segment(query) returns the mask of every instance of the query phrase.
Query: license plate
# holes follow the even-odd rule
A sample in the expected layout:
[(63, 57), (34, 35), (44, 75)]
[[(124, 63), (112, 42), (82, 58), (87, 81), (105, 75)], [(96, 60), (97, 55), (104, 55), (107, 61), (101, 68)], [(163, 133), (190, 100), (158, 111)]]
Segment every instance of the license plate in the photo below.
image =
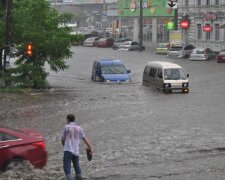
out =
[(172, 92), (182, 92), (182, 90), (180, 89), (176, 89), (172, 90)]

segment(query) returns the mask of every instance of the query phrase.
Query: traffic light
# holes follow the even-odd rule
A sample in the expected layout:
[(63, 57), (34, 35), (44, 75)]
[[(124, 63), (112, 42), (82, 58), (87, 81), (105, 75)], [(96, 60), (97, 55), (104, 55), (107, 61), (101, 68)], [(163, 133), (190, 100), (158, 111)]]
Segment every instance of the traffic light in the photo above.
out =
[(190, 26), (190, 22), (189, 15), (184, 15), (186, 16), (183, 16), (180, 22), (180, 27), (183, 29), (188, 29)]
[(26, 48), (26, 52), (25, 53), (28, 57), (32, 57), (33, 53), (33, 46), (31, 42), (29, 42), (28, 44), (27, 42)]
[(169, 30), (173, 30), (175, 26), (174, 22), (173, 21), (170, 21), (166, 22), (166, 29)]

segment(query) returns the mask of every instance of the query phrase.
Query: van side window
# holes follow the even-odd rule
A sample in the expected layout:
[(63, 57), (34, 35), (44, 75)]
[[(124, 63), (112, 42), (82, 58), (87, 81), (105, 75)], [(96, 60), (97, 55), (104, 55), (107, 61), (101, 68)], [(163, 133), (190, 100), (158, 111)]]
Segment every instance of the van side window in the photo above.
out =
[(144, 74), (149, 75), (150, 71), (150, 67), (146, 67), (144, 71)]
[(162, 79), (162, 69), (158, 69), (157, 76), (158, 78)]
[(149, 76), (154, 77), (155, 77), (157, 69), (155, 68), (151, 68)]

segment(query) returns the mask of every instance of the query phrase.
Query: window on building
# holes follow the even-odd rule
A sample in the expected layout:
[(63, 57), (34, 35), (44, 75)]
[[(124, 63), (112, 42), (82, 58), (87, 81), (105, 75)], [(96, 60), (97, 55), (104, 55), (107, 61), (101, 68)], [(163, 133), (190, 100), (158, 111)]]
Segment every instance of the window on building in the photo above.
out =
[(215, 40), (218, 41), (219, 41), (220, 37), (220, 28), (219, 24), (215, 24), (215, 32), (214, 30), (215, 34)]
[(219, 5), (219, 1), (221, 0), (215, 0), (215, 5)]
[(197, 24), (197, 39), (200, 40), (202, 39), (202, 28), (201, 24)]
[(201, 0), (197, 0), (197, 6), (201, 6), (202, 2), (201, 4)]
[[(207, 40), (211, 40), (211, 32), (205, 32), (205, 39)], [(205, 26), (212, 26), (209, 24), (205, 24)]]
[(188, 6), (189, 2), (189, 0), (185, 0), (185, 5)]
[(206, 5), (209, 6), (210, 4), (210, 0), (206, 0)]

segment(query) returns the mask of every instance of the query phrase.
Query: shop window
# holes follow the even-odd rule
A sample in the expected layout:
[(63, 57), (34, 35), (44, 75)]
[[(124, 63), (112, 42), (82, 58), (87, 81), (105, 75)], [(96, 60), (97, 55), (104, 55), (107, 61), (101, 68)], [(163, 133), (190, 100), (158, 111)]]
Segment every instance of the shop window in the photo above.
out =
[(220, 37), (220, 28), (219, 24), (215, 24), (215, 32), (214, 30), (215, 34), (215, 40), (218, 41), (219, 41)]
[(202, 38), (202, 28), (201, 24), (197, 24), (197, 36), (198, 40), (201, 40)]
[(210, 2), (210, 0), (206, 0), (206, 4), (208, 7), (211, 3)]
[(201, 6), (202, 2), (201, 4), (201, 0), (197, 0), (197, 6)]

